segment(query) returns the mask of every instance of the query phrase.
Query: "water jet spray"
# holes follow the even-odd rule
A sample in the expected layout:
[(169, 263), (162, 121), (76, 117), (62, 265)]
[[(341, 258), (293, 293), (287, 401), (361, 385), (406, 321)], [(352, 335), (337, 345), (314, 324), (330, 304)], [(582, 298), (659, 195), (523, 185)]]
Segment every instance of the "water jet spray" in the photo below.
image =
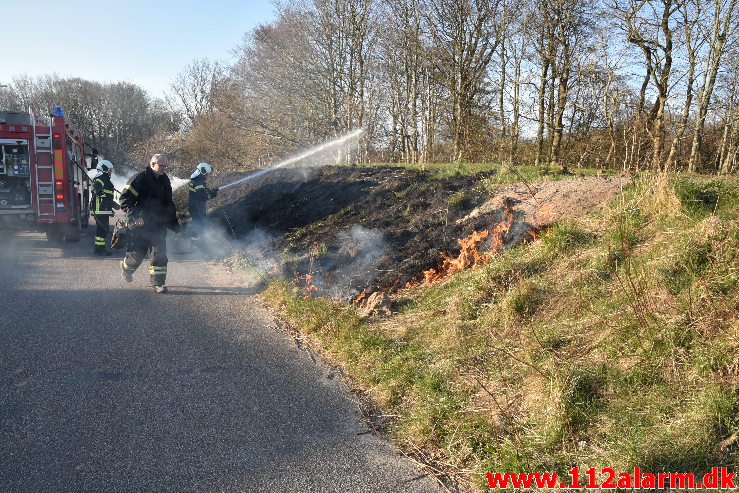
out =
[(261, 170), (251, 175), (244, 177), (225, 185), (219, 187), (220, 190), (233, 186), (260, 176), (274, 170), (299, 161), (314, 154), (318, 153), (334, 146), (340, 145), (358, 136), (365, 131), (363, 129), (358, 129), (340, 136), (332, 140), (314, 147), (296, 156), (284, 160), (269, 168)]

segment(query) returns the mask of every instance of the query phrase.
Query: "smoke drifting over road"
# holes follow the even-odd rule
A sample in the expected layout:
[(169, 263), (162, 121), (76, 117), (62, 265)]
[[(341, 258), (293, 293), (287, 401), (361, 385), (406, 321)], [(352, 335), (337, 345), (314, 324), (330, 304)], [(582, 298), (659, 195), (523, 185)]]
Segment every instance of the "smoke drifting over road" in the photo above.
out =
[(224, 259), (228, 262), (238, 264), (239, 270), (243, 271), (249, 286), (261, 285), (272, 279), (280, 277), (290, 280), (310, 294), (345, 300), (353, 298), (361, 291), (366, 280), (377, 276), (377, 266), (384, 253), (387, 244), (380, 231), (356, 226), (339, 233), (332, 243), (342, 246), (329, 252), (318, 245), (304, 252), (287, 254), (278, 247), (279, 239), (265, 230), (256, 228), (237, 239), (232, 238), (224, 227), (212, 222), (202, 233), (197, 241), (191, 241), (188, 228), (180, 235), (170, 235), (170, 250), (174, 253), (192, 254), (192, 258), (217, 260)]

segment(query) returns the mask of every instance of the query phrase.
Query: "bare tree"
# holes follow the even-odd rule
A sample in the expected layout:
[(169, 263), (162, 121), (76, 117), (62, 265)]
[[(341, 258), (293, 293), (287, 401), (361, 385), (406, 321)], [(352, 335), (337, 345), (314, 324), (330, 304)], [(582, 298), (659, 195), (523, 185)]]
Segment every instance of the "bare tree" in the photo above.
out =
[[(705, 70), (703, 74), (703, 80), (698, 95), (698, 113), (696, 117), (689, 163), (690, 171), (695, 172), (699, 166), (700, 152), (705, 124), (711, 99), (715, 85), (716, 79), (722, 60), (727, 48), (727, 43), (731, 36), (736, 33), (737, 5), (737, 0), (713, 0), (713, 16), (710, 33), (708, 52), (705, 62)], [(697, 7), (704, 0), (695, 0)]]
[(373, 0), (314, 0), (312, 4), (306, 11), (306, 17), (312, 21), (305, 27), (319, 57), (318, 61), (324, 72), (327, 109), (335, 133), (342, 132), (364, 126), (367, 107), (368, 72), (375, 47), (374, 29), (375, 24), (374, 4)]
[(640, 108), (643, 104), (647, 80), (650, 80), (656, 91), (655, 99), (648, 117), (652, 143), (651, 163), (654, 169), (663, 169), (662, 155), (665, 138), (665, 111), (669, 94), (672, 71), (675, 33), (677, 24), (676, 15), (681, 4), (679, 0), (616, 0), (611, 6), (621, 15), (624, 22), (628, 41), (636, 46), (641, 50), (646, 68), (645, 80), (641, 90)]
[(497, 118), (500, 150), (498, 158), (513, 163), (515, 159), (516, 149), (518, 145), (520, 132), (520, 115), (521, 107), (520, 103), (522, 79), (522, 66), (526, 52), (526, 43), (521, 39), (530, 16), (520, 16), (525, 10), (526, 4), (524, 0), (501, 0), (499, 8), (500, 13), (496, 25), (496, 34), (499, 39), (496, 52), (497, 57), (492, 60), (491, 67), (491, 75), (497, 77)]
[(150, 137), (160, 123), (167, 121), (171, 117), (153, 108), (151, 100), (144, 90), (137, 85), (125, 82), (103, 83), (77, 78), (63, 78), (56, 75), (46, 75), (35, 78), (29, 77), (18, 77), (9, 89), (20, 103), (14, 108), (19, 111), (26, 111), (30, 106), (38, 115), (46, 115), (52, 112), (55, 106), (61, 106), (67, 117), (84, 134), (87, 144), (96, 148), (109, 159), (119, 163), (125, 163), (128, 159), (131, 146)]
[(678, 6), (681, 13), (685, 39), (685, 47), (687, 54), (688, 70), (687, 68), (685, 91), (685, 101), (683, 106), (683, 110), (676, 129), (669, 152), (664, 165), (665, 169), (670, 170), (675, 162), (678, 150), (681, 146), (685, 131), (687, 127), (692, 105), (694, 94), (695, 73), (697, 61), (697, 53), (701, 48), (705, 40), (699, 36), (696, 40), (695, 33), (698, 25), (701, 21), (702, 11), (702, 0), (696, 2), (686, 2)]
[(259, 156), (267, 157), (280, 152), (287, 152), (310, 140), (312, 135), (326, 131), (326, 121), (320, 117), (323, 107), (321, 95), (319, 68), (309, 60), (313, 52), (302, 27), (300, 15), (292, 11), (282, 13), (278, 21), (271, 25), (260, 26), (247, 35), (238, 53), (238, 62), (231, 68), (229, 82), (216, 101), (217, 108), (231, 120), (233, 124), (243, 135), (243, 140), (249, 150), (244, 156), (244, 161), (252, 161)]
[(172, 92), (166, 99), (171, 108), (182, 113), (187, 119), (191, 127), (195, 125), (200, 116), (212, 114), (215, 109), (214, 98), (219, 86), (224, 80), (226, 76), (226, 68), (219, 62), (206, 59), (195, 59), (178, 74), (170, 85)]
[(570, 80), (572, 70), (579, 53), (584, 52), (587, 47), (585, 40), (590, 27), (587, 19), (590, 15), (588, 2), (581, 0), (548, 0), (554, 26), (554, 38), (559, 56), (554, 58), (553, 75), (557, 83), (557, 89), (556, 106), (554, 112), (550, 158), (550, 166), (557, 167), (562, 171), (567, 171), (567, 167), (561, 162), (560, 155), (564, 124), (564, 114), (569, 100)]
[(268, 154), (285, 153), (317, 140), (323, 140), (350, 129), (365, 127), (371, 135), (376, 119), (378, 90), (374, 87), (375, 67), (374, 23), (371, 0), (317, 0), (313, 2), (278, 5), (278, 19), (275, 23), (258, 27), (247, 37), (238, 54), (239, 59), (232, 69), (230, 78), (216, 104), (247, 135), (253, 149)]
[(722, 174), (727, 174), (731, 172), (735, 165), (738, 150), (739, 138), (739, 58), (736, 53), (732, 53), (733, 56), (729, 57), (729, 65), (727, 86), (724, 97), (725, 102), (725, 113), (723, 125), (721, 149), (719, 153), (719, 169)]
[(525, 37), (525, 33), (530, 24), (530, 15), (519, 15), (526, 12), (524, 0), (515, 0), (510, 3), (508, 8), (511, 15), (511, 21), (507, 25), (508, 29), (503, 34), (509, 40), (507, 54), (513, 66), (513, 72), (510, 78), (510, 90), (505, 84), (501, 84), (502, 91), (510, 91), (511, 120), (509, 127), (508, 162), (512, 164), (517, 163), (517, 153), (520, 140), (521, 96), (523, 81), (522, 71), (527, 52)]
[(548, 120), (546, 116), (547, 102), (546, 95), (550, 87), (551, 77), (550, 73), (557, 53), (557, 47), (555, 37), (555, 26), (547, 5), (547, 0), (532, 0), (529, 7), (534, 35), (533, 43), (537, 54), (540, 70), (536, 99), (537, 103), (537, 119), (536, 156), (535, 165), (540, 166), (546, 161), (544, 135)]
[(495, 21), (498, 17), (499, 0), (429, 0), (429, 8), (426, 18), (429, 31), (433, 41), (433, 49), (436, 56), (436, 74), (440, 76), (452, 103), (451, 128), (454, 161), (462, 161), (468, 159), (472, 134), (477, 130), (473, 127), (475, 107), (482, 90), (488, 67), (499, 42)]

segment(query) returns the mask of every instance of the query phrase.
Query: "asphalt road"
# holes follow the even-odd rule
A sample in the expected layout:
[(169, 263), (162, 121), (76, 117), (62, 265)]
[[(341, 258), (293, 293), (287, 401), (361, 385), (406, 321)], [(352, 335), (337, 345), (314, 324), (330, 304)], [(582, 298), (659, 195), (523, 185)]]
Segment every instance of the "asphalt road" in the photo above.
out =
[(212, 263), (170, 255), (168, 294), (154, 294), (148, 287), (148, 259), (136, 273), (130, 285), (118, 277), (118, 258), (93, 258), (90, 236), (84, 236), (79, 244), (49, 244), (42, 234), (26, 233), (10, 236), (2, 232), (0, 242), (0, 492), (84, 492), (422, 492), (439, 491), (437, 484), (396, 452), (388, 442), (369, 433), (361, 421), (356, 402), (328, 368), (316, 362), (274, 326), (272, 320), (246, 286), (228, 280)]

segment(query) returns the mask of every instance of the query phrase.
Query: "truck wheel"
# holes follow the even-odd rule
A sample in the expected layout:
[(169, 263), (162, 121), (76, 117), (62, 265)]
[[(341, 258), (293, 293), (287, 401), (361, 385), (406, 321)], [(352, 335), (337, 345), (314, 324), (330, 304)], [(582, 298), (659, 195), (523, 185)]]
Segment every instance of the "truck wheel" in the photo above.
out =
[(46, 231), (47, 240), (54, 243), (63, 241), (64, 237), (63, 233), (58, 225), (53, 224), (46, 227)]
[(65, 225), (67, 226), (63, 236), (63, 241), (66, 242), (75, 243), (80, 241), (81, 233), (80, 229), (74, 225)]
[(48, 241), (53, 242), (79, 242), (81, 235), (81, 231), (77, 226), (69, 224), (54, 224), (52, 225), (48, 225), (46, 229), (46, 233)]

